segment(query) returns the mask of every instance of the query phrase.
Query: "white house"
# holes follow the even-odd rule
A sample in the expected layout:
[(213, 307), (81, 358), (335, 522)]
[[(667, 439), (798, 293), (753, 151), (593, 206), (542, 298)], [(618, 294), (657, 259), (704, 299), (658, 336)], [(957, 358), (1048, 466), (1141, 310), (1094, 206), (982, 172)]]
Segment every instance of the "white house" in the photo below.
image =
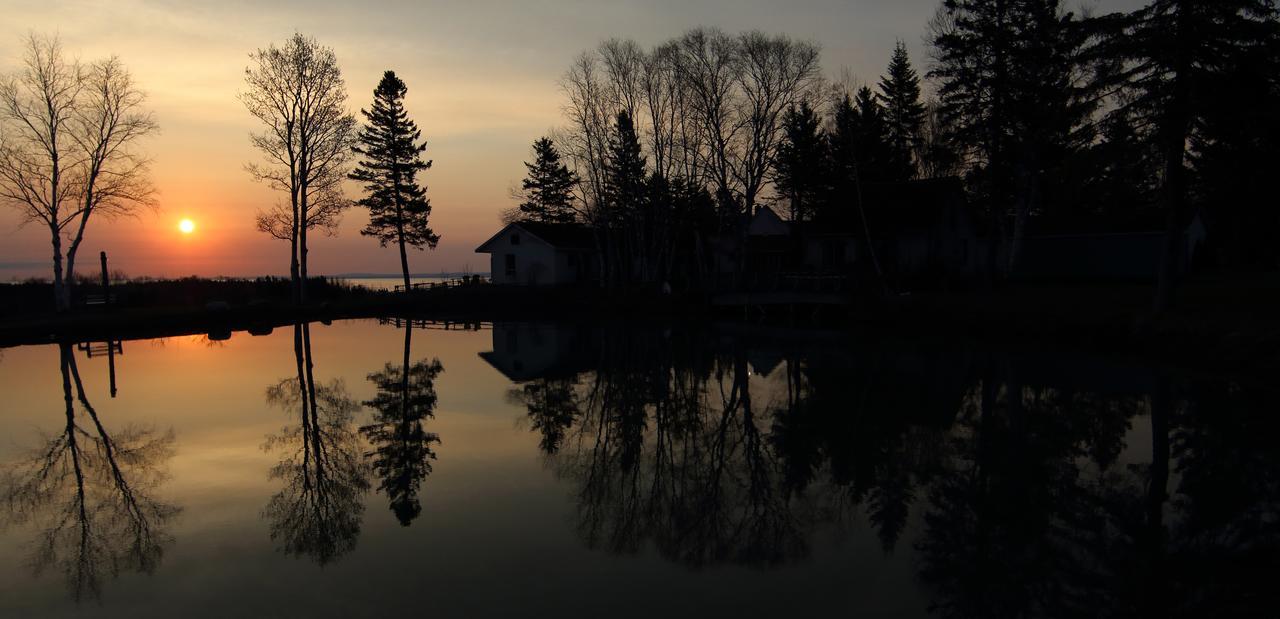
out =
[(507, 225), (476, 249), (476, 253), (489, 253), (490, 257), (492, 282), (496, 284), (521, 285), (548, 285), (571, 284), (593, 281), (598, 271), (595, 235), (589, 227), (579, 224), (558, 224), (527, 222), (515, 222)]

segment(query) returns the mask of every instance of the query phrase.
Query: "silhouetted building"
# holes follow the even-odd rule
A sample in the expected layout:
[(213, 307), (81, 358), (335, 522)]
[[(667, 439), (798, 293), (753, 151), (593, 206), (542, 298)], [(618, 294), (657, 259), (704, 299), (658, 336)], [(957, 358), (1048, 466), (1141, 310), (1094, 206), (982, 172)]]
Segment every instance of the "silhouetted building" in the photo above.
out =
[(477, 248), (475, 252), (490, 254), (492, 282), (496, 284), (531, 285), (573, 284), (594, 281), (598, 278), (598, 261), (595, 236), (590, 228), (581, 224), (557, 224), (530, 222), (515, 222), (505, 226), (496, 234)]
[(492, 325), (492, 351), (480, 352), (479, 356), (512, 382), (522, 382), (537, 379), (571, 377), (591, 367), (590, 344), (587, 332), (565, 324), (499, 323)]
[(980, 273), (986, 258), (986, 247), (966, 199), (962, 183), (957, 177), (889, 183), (865, 183), (861, 189), (861, 204), (849, 204), (837, 213), (813, 221), (785, 222), (770, 208), (762, 207), (750, 218), (745, 220), (746, 234), (729, 232), (718, 237), (714, 246), (717, 273), (735, 273), (741, 261), (748, 281), (759, 281), (777, 274), (793, 274), (850, 275), (857, 271), (871, 272), (868, 236), (885, 273), (908, 278), (931, 277), (963, 278)]
[[(886, 273), (902, 277), (964, 277), (978, 273), (985, 263), (986, 252), (981, 250), (984, 245), (972, 214), (960, 178), (944, 178), (890, 183), (865, 183), (861, 190), (866, 226), (880, 262)], [(820, 230), (817, 237), (828, 260), (840, 258), (832, 255), (830, 241), (841, 228), (834, 226), (825, 231)], [(842, 226), (855, 245), (862, 224), (854, 208)], [(870, 255), (860, 250), (856, 259), (866, 260)]]
[[(1155, 281), (1166, 240), (1166, 233), (1159, 229), (1132, 231), (1075, 231), (1052, 234), (1037, 234), (1028, 236), (1024, 241), (1021, 255), (1011, 275), (1012, 279), (1020, 281)], [(1200, 216), (1196, 215), (1184, 231), (1184, 247), (1179, 256), (1178, 273), (1183, 274), (1190, 268), (1198, 249), (1204, 241), (1207, 232)]]

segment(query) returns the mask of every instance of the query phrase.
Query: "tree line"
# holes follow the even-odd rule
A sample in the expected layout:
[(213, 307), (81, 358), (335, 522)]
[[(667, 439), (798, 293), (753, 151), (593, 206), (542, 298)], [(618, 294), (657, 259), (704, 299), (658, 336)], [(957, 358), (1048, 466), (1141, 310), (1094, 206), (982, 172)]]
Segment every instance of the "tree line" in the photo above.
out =
[(573, 527), (585, 545), (616, 554), (648, 552), (695, 569), (724, 563), (767, 566), (803, 561), (815, 549), (818, 531), (864, 526), (878, 537), (885, 553), (907, 553), (933, 608), (946, 616), (1062, 616), (1107, 614), (1181, 616), (1227, 607), (1243, 612), (1273, 606), (1275, 595), (1258, 575), (1274, 571), (1250, 557), (1270, 556), (1280, 539), (1264, 522), (1275, 513), (1277, 459), (1266, 438), (1274, 422), (1256, 403), (1270, 389), (1152, 371), (1109, 382), (1105, 391), (1034, 363), (1011, 363), (999, 353), (857, 349), (836, 343), (815, 348), (779, 340), (773, 348), (695, 330), (668, 333), (567, 327), (562, 337), (587, 353), (558, 368), (574, 368), (513, 386), (511, 400), (521, 403), (551, 470), (574, 487)]
[(1274, 268), (1280, 256), (1268, 237), (1280, 222), (1262, 180), (1280, 158), (1280, 122), (1272, 112), (1280, 101), (1280, 23), (1275, 0), (1156, 0), (1133, 12), (1083, 16), (1066, 10), (1059, 0), (943, 0), (927, 31), (929, 61), (923, 83), (900, 42), (877, 86), (852, 88), (823, 78), (816, 44), (755, 32), (734, 35), (703, 27), (647, 50), (632, 41), (611, 40), (577, 57), (562, 79), (566, 126), (538, 141), (517, 218), (588, 223), (606, 240), (602, 269), (607, 281), (664, 281), (676, 271), (699, 273), (706, 268), (706, 237), (744, 228), (742, 219), (764, 204), (797, 221), (837, 217), (858, 206), (857, 184), (957, 175), (988, 224), (995, 269), (1007, 275), (1017, 265), (1029, 232), (1165, 230), (1156, 306), (1169, 306), (1177, 266), (1185, 257), (1184, 231), (1196, 212), (1212, 221), (1211, 257), (1224, 267)]
[[(289, 243), (294, 302), (307, 300), (309, 233), (335, 234), (344, 211), (356, 204), (369, 210), (370, 220), (360, 233), (398, 246), (405, 287), (409, 285), (408, 247), (434, 249), (440, 237), (429, 226), (431, 206), (417, 175), (432, 165), (421, 157), (427, 145), (403, 106), (407, 88), (392, 70), (384, 72), (362, 126), (348, 110), (346, 86), (333, 49), (299, 33), (280, 46), (273, 45), (251, 52), (240, 100), (262, 128), (249, 137), (262, 159), (245, 166), (251, 176), (286, 197), (256, 215), (257, 230)], [(146, 96), (117, 57), (87, 63), (67, 57), (58, 38), (33, 34), (26, 39), (20, 68), (0, 81), (0, 202), (17, 210), (23, 222), (44, 225), (50, 233), (56, 311), (71, 309), (76, 258), (91, 220), (137, 215), (141, 209), (157, 207), (147, 156), (139, 150), (142, 140), (158, 132), (159, 125), (145, 105)], [(361, 183), (364, 195), (357, 202), (347, 197), (342, 185), (350, 179)]]
[[(342, 212), (356, 203), (369, 210), (370, 219), (360, 234), (376, 238), (382, 247), (394, 242), (399, 251), (404, 287), (410, 287), (407, 247), (434, 249), (440, 237), (428, 226), (431, 206), (417, 175), (432, 165), (421, 158), (427, 147), (420, 130), (403, 107), (408, 86), (391, 70), (384, 72), (368, 110), (360, 110), (365, 122), (361, 127), (346, 107), (346, 87), (333, 49), (319, 44), (315, 39), (297, 33), (280, 47), (273, 45), (250, 54), (251, 64), (245, 71), (246, 89), (239, 95), (246, 108), (264, 127), (250, 137), (252, 145), (261, 153), (264, 161), (246, 166), (252, 177), (287, 195), (287, 200), (257, 215), (258, 230), (290, 243), (290, 271), (296, 303), (306, 302), (308, 234), (313, 228), (330, 235), (336, 234)], [(361, 183), (365, 196), (355, 203), (345, 196), (342, 185), (347, 179)]]

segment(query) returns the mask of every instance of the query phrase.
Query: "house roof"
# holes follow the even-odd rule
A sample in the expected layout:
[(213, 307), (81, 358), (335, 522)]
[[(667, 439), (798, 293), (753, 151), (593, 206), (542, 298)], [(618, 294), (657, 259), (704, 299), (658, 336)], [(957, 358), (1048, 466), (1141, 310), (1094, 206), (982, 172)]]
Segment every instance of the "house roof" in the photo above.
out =
[(772, 209), (767, 206), (761, 206), (748, 223), (748, 235), (755, 236), (786, 236), (789, 232), (787, 224)]
[(590, 250), (596, 248), (596, 238), (591, 228), (583, 224), (569, 223), (514, 222), (505, 226), (476, 249), (476, 253), (488, 253), (492, 251), (491, 245), (506, 232), (511, 228), (515, 228), (557, 249), (567, 249)]

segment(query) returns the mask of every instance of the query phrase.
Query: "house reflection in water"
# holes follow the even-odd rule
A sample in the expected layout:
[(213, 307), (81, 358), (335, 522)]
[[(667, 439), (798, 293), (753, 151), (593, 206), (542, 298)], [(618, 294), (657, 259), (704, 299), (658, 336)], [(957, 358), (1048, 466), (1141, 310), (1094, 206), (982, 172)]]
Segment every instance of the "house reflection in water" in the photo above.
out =
[(590, 369), (592, 362), (591, 352), (597, 348), (592, 346), (592, 331), (577, 325), (561, 324), (494, 323), (492, 330), (493, 351), (479, 353), (480, 357), (505, 376), (510, 381), (518, 383), (536, 379), (569, 377)]

